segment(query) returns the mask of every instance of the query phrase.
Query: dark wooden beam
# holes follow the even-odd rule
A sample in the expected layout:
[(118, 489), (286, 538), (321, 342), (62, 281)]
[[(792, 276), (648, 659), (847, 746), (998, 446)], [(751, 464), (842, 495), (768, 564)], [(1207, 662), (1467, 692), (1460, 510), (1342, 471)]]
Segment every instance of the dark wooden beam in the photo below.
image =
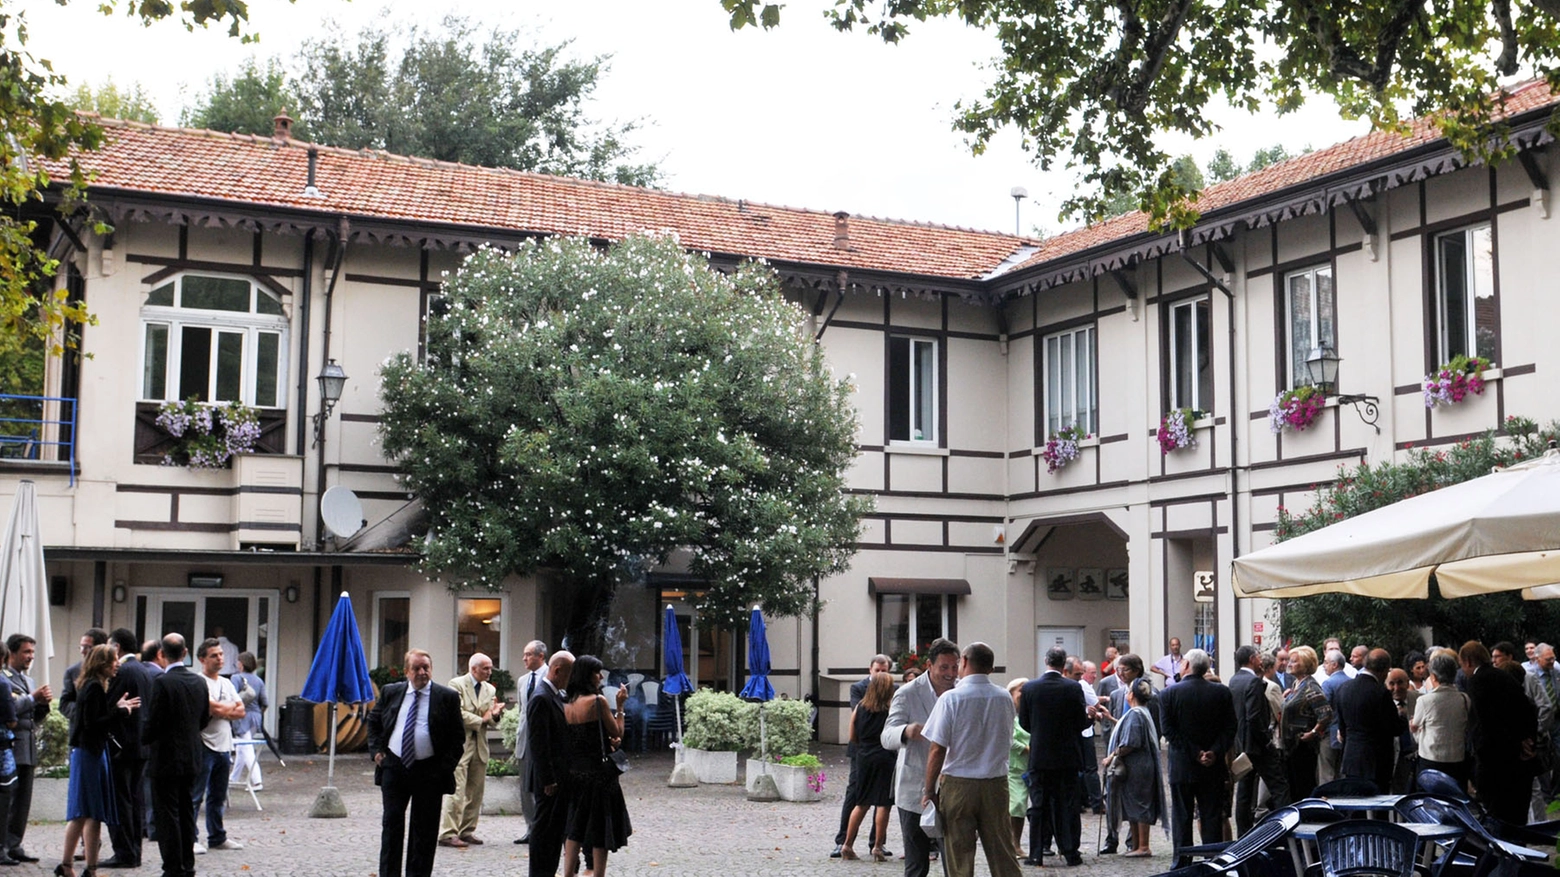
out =
[(1525, 150), (1517, 154), (1519, 161), (1535, 189), (1547, 191), (1550, 187), (1547, 177), (1544, 171), (1539, 165), (1532, 150)]
[(1233, 274), (1234, 270), (1234, 261), (1220, 242), (1212, 242), (1210, 248), (1213, 256), (1223, 271), (1227, 274)]
[(1126, 298), (1134, 300), (1138, 299), (1138, 291), (1132, 280), (1124, 271), (1118, 269), (1110, 271), (1110, 275), (1121, 290)]
[(1374, 219), (1358, 199), (1350, 198), (1346, 203), (1366, 234), (1373, 236), (1377, 235), (1377, 227)]

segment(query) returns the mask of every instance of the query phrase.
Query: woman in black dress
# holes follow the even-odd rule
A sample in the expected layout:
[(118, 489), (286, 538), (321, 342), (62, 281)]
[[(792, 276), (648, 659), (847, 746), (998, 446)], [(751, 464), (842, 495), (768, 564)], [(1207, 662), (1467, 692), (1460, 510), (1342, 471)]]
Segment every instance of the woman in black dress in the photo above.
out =
[(868, 808), (876, 807), (874, 815), (878, 845), (871, 851), (875, 862), (885, 861), (882, 845), (887, 833), (889, 811), (893, 803), (893, 777), (898, 753), (882, 747), (881, 738), (894, 692), (893, 679), (888, 673), (879, 672), (872, 675), (866, 694), (851, 715), (850, 741), (857, 746), (858, 795), (857, 804), (850, 814), (845, 841), (841, 849), (841, 859), (857, 859), (853, 844)]
[(605, 672), (601, 660), (585, 654), (576, 659), (565, 692), (565, 716), (568, 723), (571, 744), (569, 778), (571, 787), (564, 856), (564, 877), (575, 877), (575, 864), (582, 848), (591, 849), (593, 877), (605, 877), (608, 854), (625, 846), (632, 830), (616, 767), (607, 755), (619, 746), (623, 733), (623, 707), (628, 695), (626, 687), (618, 688), (616, 710), (611, 709), (601, 691)]
[(133, 712), (140, 704), (140, 698), (123, 694), (117, 703), (109, 703), (108, 689), (118, 669), (114, 647), (106, 644), (93, 647), (83, 660), (76, 680), (78, 697), (69, 735), (70, 753), (70, 775), (67, 789), (66, 826), (63, 859), (53, 872), (60, 877), (73, 877), (72, 863), (78, 842), (84, 842), (85, 863), (84, 876), (91, 877), (96, 874), (101, 824), (117, 825), (117, 818), (108, 749), (115, 709)]

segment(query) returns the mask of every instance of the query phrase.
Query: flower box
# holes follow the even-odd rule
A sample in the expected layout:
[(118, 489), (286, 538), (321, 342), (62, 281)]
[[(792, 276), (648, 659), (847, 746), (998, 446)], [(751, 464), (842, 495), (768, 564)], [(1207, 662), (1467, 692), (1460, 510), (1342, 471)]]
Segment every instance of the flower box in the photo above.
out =
[(1047, 464), (1048, 474), (1054, 474), (1078, 458), (1082, 444), (1086, 440), (1092, 438), (1092, 434), (1086, 434), (1077, 425), (1065, 428), (1049, 437), (1040, 454)]
[(1439, 406), (1457, 404), (1469, 395), (1483, 395), (1486, 383), (1486, 371), (1493, 368), (1493, 364), (1488, 358), (1459, 355), (1441, 366), (1434, 372), (1425, 377), (1422, 384), (1425, 407), (1433, 409)]
[(1205, 417), (1204, 413), (1192, 408), (1182, 408), (1169, 411), (1163, 417), (1156, 435), (1162, 454), (1167, 455), (1175, 450), (1196, 446), (1195, 430), (1204, 424), (1199, 421)]
[(524, 778), (519, 776), (487, 776), (485, 780), (481, 812), (483, 816), (518, 815), (522, 813), (522, 798), (524, 787)]
[(804, 767), (788, 765), (777, 762), (770, 762), (766, 765), (763, 760), (748, 758), (746, 764), (746, 785), (751, 792), (755, 780), (766, 771), (773, 778), (781, 800), (795, 802), (814, 802), (822, 800), (822, 782), (816, 779), (817, 771)]
[(692, 767), (699, 782), (707, 784), (735, 784), (738, 780), (738, 751), (717, 751), (703, 750), (684, 747), (683, 752), (684, 762)]
[(1269, 406), (1269, 427), (1272, 435), (1278, 435), (1287, 429), (1303, 431), (1313, 424), (1326, 405), (1326, 394), (1316, 386), (1304, 385), (1279, 394)]

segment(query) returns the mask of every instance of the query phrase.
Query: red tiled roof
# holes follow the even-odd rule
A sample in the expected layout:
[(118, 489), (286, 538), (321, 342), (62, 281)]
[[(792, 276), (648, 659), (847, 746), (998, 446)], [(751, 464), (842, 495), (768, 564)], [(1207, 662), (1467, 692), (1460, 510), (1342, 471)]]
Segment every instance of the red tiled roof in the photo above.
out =
[(381, 152), (318, 147), (316, 184), (324, 197), (304, 196), (310, 143), (103, 119), (108, 142), (100, 151), (81, 155), (82, 166), (96, 175), (91, 188), (235, 201), (352, 217), (450, 224), (531, 234), (583, 235), (615, 241), (635, 232), (674, 231), (685, 246), (698, 250), (812, 264), (957, 279), (977, 279), (1035, 240), (990, 232), (852, 216), (848, 220), (848, 248), (836, 248), (834, 214), (507, 170), (397, 156)]

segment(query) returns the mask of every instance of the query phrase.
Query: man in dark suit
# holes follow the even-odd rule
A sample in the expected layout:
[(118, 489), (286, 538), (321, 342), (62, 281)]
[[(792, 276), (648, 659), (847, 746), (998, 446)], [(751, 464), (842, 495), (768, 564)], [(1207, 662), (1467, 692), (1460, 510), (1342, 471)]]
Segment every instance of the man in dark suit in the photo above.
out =
[(383, 807), (379, 877), (402, 877), (403, 847), (405, 848), (405, 877), (429, 877), (433, 865), (443, 796), (455, 792), (455, 770), (462, 754), (464, 730), (460, 717), (459, 696), (451, 689), (432, 681), (431, 656), (415, 648), (407, 653), (405, 661), (405, 682), (389, 684), (382, 690), (368, 721), (368, 741), (375, 765), (375, 783), (381, 787)]
[[(110, 868), (137, 868), (141, 866), (144, 804), (142, 781), (145, 755), (141, 742), (142, 716), (135, 712), (115, 709), (113, 713), (112, 733), (120, 748), (110, 747), (110, 758), (119, 823), (108, 828), (114, 855), (100, 865)], [(144, 698), (150, 695), (150, 677), (139, 659), (139, 649), (135, 634), (127, 628), (118, 628), (109, 636), (119, 655), (119, 667), (109, 692), (110, 703), (117, 703), (121, 697)]]
[[(77, 692), (75, 682), (80, 669), (81, 660), (66, 668), (64, 675), (64, 683), (59, 704), (60, 711), (68, 719), (74, 719)], [(108, 635), (106, 631), (96, 627), (88, 629), (82, 636), (79, 643), (80, 652), (83, 657), (95, 646), (108, 643)]]
[(1044, 838), (1054, 835), (1057, 848), (1069, 866), (1080, 864), (1081, 819), (1078, 803), (1081, 762), (1078, 744), (1079, 735), (1091, 720), (1081, 686), (1061, 673), (1068, 659), (1065, 648), (1053, 647), (1045, 653), (1046, 670), (1040, 677), (1026, 684), (1021, 691), (1018, 712), (1019, 725), (1030, 733), (1030, 803), (1029, 810), (1031, 849), (1025, 864), (1043, 865)]
[(6, 832), (5, 848), (9, 858), (21, 862), (37, 862), (37, 857), (29, 855), (22, 846), (29, 816), (33, 790), (34, 773), (39, 753), (36, 728), (42, 724), (49, 713), (53, 693), (50, 685), (36, 686), (29, 674), (36, 652), (36, 639), (23, 633), (12, 633), (6, 641), (10, 657), (3, 671), (16, 699), (17, 722), (13, 747), (17, 768), (17, 773)]
[(1466, 680), (1465, 690), (1473, 706), (1469, 735), (1475, 759), (1474, 782), (1478, 797), (1490, 814), (1509, 823), (1524, 825), (1531, 781), (1536, 772), (1537, 710), (1516, 679), (1494, 667), (1488, 650), (1478, 641), (1468, 641), (1459, 651), (1459, 662)]
[(559, 650), (551, 656), (548, 673), (537, 686), (526, 706), (525, 722), (529, 763), (528, 773), (524, 780), (526, 787), (535, 797), (535, 821), (530, 825), (529, 840), (530, 846), (529, 877), (553, 877), (558, 867), (564, 843), (568, 805), (567, 780), (570, 741), (560, 691), (565, 687), (575, 659), (571, 653)]
[(1385, 649), (1375, 649), (1367, 654), (1364, 668), (1353, 678), (1338, 688), (1336, 698), (1340, 735), (1343, 742), (1339, 776), (1369, 779), (1384, 793), (1390, 789), (1394, 763), (1394, 741), (1406, 728), (1406, 721), (1401, 717), (1385, 684), (1386, 677), (1391, 668), (1391, 656)]
[(1259, 778), (1267, 785), (1271, 796), (1271, 806), (1276, 808), (1287, 803), (1287, 783), (1279, 752), (1274, 745), (1272, 735), (1273, 711), (1266, 694), (1266, 684), (1261, 674), (1261, 656), (1255, 647), (1246, 644), (1237, 649), (1234, 656), (1236, 671), (1228, 683), (1237, 716), (1237, 748), (1250, 759), (1252, 769), (1236, 783), (1235, 820), (1237, 835), (1244, 835), (1253, 824), (1256, 805), (1257, 782)]
[(173, 632), (163, 638), (160, 649), (170, 668), (152, 681), (143, 720), (141, 740), (148, 750), (147, 772), (151, 777), (152, 799), (163, 877), (194, 877), (195, 814), (190, 793), (204, 754), (201, 731), (211, 717), (207, 683), (182, 663), (187, 650), (183, 636)]
[(1205, 650), (1194, 649), (1186, 653), (1187, 671), (1180, 682), (1163, 690), (1159, 696), (1163, 735), (1169, 743), (1169, 777), (1172, 805), (1172, 837), (1179, 861), (1182, 849), (1192, 845), (1192, 815), (1197, 812), (1202, 842), (1213, 843), (1223, 839), (1226, 799), (1224, 791), (1227, 774), (1226, 755), (1236, 737), (1237, 723), (1232, 695), (1226, 686), (1205, 679), (1212, 662)]

